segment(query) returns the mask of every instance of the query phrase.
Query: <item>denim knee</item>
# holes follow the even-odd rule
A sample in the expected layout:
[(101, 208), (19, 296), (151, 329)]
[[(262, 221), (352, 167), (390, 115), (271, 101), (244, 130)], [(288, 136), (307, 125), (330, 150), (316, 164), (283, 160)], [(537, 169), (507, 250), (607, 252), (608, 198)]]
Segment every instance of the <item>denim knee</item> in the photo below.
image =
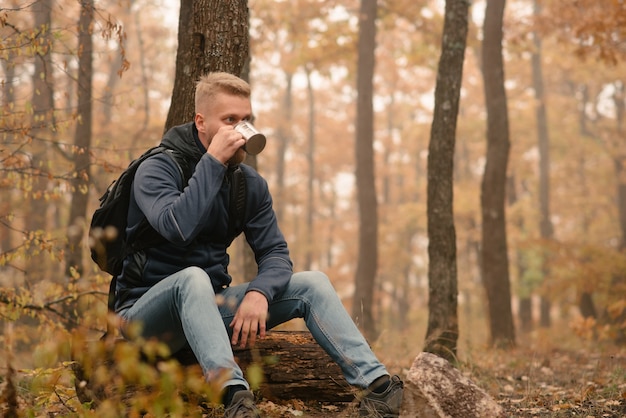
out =
[(198, 296), (207, 297), (215, 296), (213, 286), (209, 276), (204, 270), (198, 267), (192, 266), (193, 267), (188, 267), (181, 271), (176, 283), (178, 289), (190, 295), (194, 295)]
[(329, 278), (325, 273), (318, 271), (308, 271), (296, 273), (292, 276), (290, 284), (292, 286), (299, 287), (301, 292), (309, 294), (319, 295), (323, 297), (329, 294), (336, 295), (336, 292)]

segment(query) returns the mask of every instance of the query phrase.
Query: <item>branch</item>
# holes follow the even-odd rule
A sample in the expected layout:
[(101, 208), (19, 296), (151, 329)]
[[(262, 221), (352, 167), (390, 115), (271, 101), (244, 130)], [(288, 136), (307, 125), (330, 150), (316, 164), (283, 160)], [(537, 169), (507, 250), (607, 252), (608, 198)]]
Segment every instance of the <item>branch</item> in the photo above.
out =
[(78, 293), (79, 294), (68, 295), (40, 304), (21, 304), (16, 299), (11, 297), (5, 293), (0, 291), (0, 303), (7, 305), (12, 305), (22, 309), (40, 312), (43, 311), (49, 311), (61, 316), (59, 312), (54, 309), (54, 306), (69, 300), (77, 300), (82, 297), (91, 295), (106, 296), (107, 293), (100, 291), (89, 291)]

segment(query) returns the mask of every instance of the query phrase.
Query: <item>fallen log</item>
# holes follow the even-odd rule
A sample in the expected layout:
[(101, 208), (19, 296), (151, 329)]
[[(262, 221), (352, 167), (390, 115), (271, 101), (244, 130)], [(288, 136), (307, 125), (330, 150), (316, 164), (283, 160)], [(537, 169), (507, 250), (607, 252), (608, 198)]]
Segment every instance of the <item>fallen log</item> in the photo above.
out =
[[(259, 391), (264, 398), (274, 401), (296, 399), (307, 401), (331, 402), (352, 402), (355, 398), (355, 391), (346, 381), (339, 367), (317, 343), (308, 331), (272, 331), (267, 333), (265, 338), (257, 341), (254, 348), (234, 349), (234, 355), (238, 364), (245, 373), (253, 367), (260, 366), (263, 373), (263, 377)], [(183, 350), (175, 356), (183, 364), (188, 365), (197, 364), (197, 360), (190, 350)]]
[[(345, 380), (338, 365), (330, 357), (315, 341), (308, 331), (272, 331), (267, 333), (266, 338), (257, 341), (254, 348), (234, 349), (235, 359), (250, 381), (250, 374), (256, 374), (255, 378), (260, 381), (259, 387), (254, 389), (266, 400), (276, 401), (295, 399), (328, 403), (341, 403), (354, 401), (356, 392)], [(89, 361), (75, 361), (73, 367), (76, 380), (76, 388), (79, 399), (85, 403), (92, 402), (96, 404), (108, 397), (110, 390), (100, 384), (90, 383), (90, 378), (99, 366)], [(181, 365), (191, 369), (198, 368), (197, 360), (190, 348), (179, 352), (173, 356)], [(116, 345), (130, 343), (118, 338), (106, 349), (110, 353), (117, 352), (117, 362), (120, 360), (119, 350), (115, 350)], [(107, 370), (114, 373), (118, 365), (111, 354), (105, 361)]]

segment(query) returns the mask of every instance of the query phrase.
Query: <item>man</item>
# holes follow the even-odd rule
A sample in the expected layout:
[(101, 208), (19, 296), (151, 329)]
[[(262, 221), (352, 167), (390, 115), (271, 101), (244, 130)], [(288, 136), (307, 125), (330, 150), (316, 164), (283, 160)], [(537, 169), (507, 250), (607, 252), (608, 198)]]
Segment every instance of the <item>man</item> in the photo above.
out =
[[(198, 360), (208, 381), (221, 384), (226, 417), (259, 417), (252, 392), (234, 358), (231, 345), (251, 346), (271, 328), (296, 317), (303, 318), (313, 337), (338, 364), (349, 383), (367, 391), (360, 404), (361, 416), (397, 417), (402, 397), (403, 384), (397, 376), (390, 377), (386, 369), (377, 359), (346, 311), (327, 277), (321, 272), (293, 273), (287, 245), (277, 223), (267, 183), (255, 170), (243, 164), (245, 139), (233, 126), (239, 122), (249, 120), (252, 115), (249, 84), (228, 73), (211, 73), (199, 79), (196, 88), (194, 121), (168, 130), (161, 144), (183, 154), (194, 170), (186, 186), (176, 162), (167, 154), (158, 154), (142, 163), (135, 176), (129, 209), (127, 234), (131, 242), (144, 217), (168, 241), (127, 256), (116, 286), (116, 310), (123, 320), (122, 333), (126, 335), (129, 323), (141, 323), (142, 337), (156, 337), (165, 342), (174, 354), (188, 343)], [(246, 205), (243, 231), (258, 264), (258, 274), (250, 283), (230, 287), (227, 248), (235, 237), (229, 235), (228, 220), (230, 173), (238, 165), (246, 178)]]

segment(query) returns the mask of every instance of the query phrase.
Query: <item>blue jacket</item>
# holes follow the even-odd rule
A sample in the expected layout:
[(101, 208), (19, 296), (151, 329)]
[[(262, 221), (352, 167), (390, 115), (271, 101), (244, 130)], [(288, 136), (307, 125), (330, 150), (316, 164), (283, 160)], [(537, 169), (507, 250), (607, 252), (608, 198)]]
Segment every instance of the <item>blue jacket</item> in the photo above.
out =
[[(172, 128), (164, 136), (161, 144), (182, 153), (195, 169), (187, 185), (184, 189), (180, 171), (173, 159), (165, 154), (158, 154), (144, 161), (137, 170), (132, 190), (128, 218), (127, 238), (131, 241), (144, 215), (152, 227), (168, 241), (128, 256), (116, 285), (116, 311), (129, 307), (153, 285), (170, 275), (187, 267), (196, 266), (207, 272), (217, 293), (229, 285), (232, 279), (228, 272), (229, 258), (226, 250), (234, 238), (228, 236), (228, 208), (230, 185), (225, 176), (227, 167), (206, 152), (199, 140), (194, 122)], [(278, 226), (267, 183), (253, 168), (242, 164), (241, 167), (246, 179), (246, 206), (243, 232), (254, 253), (259, 273), (249, 284), (248, 290), (260, 291), (270, 301), (285, 288), (293, 272), (287, 244)]]

